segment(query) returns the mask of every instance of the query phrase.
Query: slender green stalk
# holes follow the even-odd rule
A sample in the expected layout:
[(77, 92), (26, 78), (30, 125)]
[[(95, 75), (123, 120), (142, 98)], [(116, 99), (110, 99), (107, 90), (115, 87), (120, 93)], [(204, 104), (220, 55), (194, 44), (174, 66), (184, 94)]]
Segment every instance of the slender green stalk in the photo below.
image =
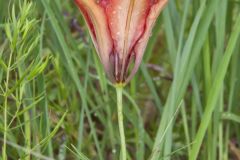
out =
[(2, 153), (3, 160), (7, 160), (6, 147), (7, 132), (7, 96), (5, 100), (4, 111), (4, 139)]
[(3, 160), (7, 160), (6, 147), (7, 132), (7, 97), (5, 97), (4, 110), (4, 139), (3, 143), (2, 154)]
[[(31, 150), (31, 142), (32, 144), (31, 137), (32, 133), (31, 132), (31, 122), (32, 124), (31, 120), (30, 111), (25, 111), (23, 115), (24, 119), (25, 122), (29, 122), (30, 123), (26, 123), (25, 126), (24, 130), (25, 134), (25, 138), (26, 148), (29, 150)], [(32, 95), (31, 90), (29, 84), (25, 84), (21, 89), (21, 99), (23, 99), (25, 97), (31, 97)], [(19, 65), (18, 69), (20, 77), (22, 77), (24, 73), (24, 69), (25, 71), (26, 69), (25, 65)], [(30, 160), (30, 154), (28, 154), (27, 156), (26, 154), (25, 160)], [(27, 101), (25, 104), (24, 102), (24, 107), (30, 105), (31, 103), (28, 104)]]
[(8, 91), (9, 79), (10, 75), (10, 71), (12, 59), (12, 53), (11, 51), (10, 58), (8, 64), (6, 79), (6, 92), (4, 104), (4, 138), (2, 152), (2, 156), (3, 160), (7, 160), (7, 155), (6, 151), (7, 151), (6, 147), (7, 139), (7, 132), (8, 128), (7, 119), (7, 113), (8, 99), (7, 95)]
[(124, 131), (123, 116), (123, 112), (122, 97), (123, 87), (121, 86), (116, 86), (117, 100), (118, 116), (118, 120), (119, 128), (121, 143), (121, 160), (126, 160), (127, 158), (126, 151), (126, 147), (125, 136)]

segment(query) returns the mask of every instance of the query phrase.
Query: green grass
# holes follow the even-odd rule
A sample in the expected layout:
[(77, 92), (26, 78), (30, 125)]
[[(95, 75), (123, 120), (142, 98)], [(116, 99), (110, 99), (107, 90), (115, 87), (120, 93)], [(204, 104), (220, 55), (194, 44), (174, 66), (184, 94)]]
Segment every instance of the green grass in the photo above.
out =
[[(78, 10), (73, 1), (56, 0), (20, 1), (8, 1), (0, 0), (0, 152), (0, 159), (40, 159), (49, 160), (53, 159), (110, 160), (119, 159), (121, 145), (117, 117), (117, 103), (115, 89), (108, 80), (99, 61), (92, 44), (85, 24)], [(128, 159), (145, 160), (197, 160), (231, 160), (239, 158), (240, 150), (240, 107), (239, 103), (240, 93), (240, 2), (236, 0), (169, 0), (168, 6), (164, 10), (157, 22), (148, 45), (143, 62), (136, 76), (123, 90), (123, 106), (124, 122)]]

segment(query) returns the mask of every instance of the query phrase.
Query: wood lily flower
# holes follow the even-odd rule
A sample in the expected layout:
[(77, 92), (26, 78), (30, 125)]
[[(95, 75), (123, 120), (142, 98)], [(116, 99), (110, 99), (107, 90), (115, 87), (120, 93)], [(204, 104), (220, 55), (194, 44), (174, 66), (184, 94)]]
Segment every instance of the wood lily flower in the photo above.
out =
[(88, 26), (92, 40), (102, 63), (110, 79), (114, 84), (119, 83), (128, 83), (137, 71), (141, 62), (147, 43), (152, 31), (155, 22), (161, 11), (167, 2), (167, 0), (75, 0)]

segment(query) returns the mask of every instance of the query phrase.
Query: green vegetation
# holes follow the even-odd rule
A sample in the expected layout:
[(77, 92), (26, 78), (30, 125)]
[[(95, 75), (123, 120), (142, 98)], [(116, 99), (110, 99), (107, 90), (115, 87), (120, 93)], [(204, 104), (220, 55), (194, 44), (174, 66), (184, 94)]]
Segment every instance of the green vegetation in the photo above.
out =
[[(121, 145), (118, 127), (117, 114), (117, 103), (115, 89), (107, 79), (93, 47), (85, 24), (78, 10), (73, 1), (59, 0), (14, 0), (10, 1), (0, 0), (0, 152), (0, 159), (50, 160), (54, 159), (109, 160), (119, 159)], [(171, 0), (158, 20), (145, 54), (143, 62), (136, 76), (123, 90), (123, 104), (124, 124), (128, 159), (148, 160), (229, 160), (240, 159), (240, 48), (240, 0)]]

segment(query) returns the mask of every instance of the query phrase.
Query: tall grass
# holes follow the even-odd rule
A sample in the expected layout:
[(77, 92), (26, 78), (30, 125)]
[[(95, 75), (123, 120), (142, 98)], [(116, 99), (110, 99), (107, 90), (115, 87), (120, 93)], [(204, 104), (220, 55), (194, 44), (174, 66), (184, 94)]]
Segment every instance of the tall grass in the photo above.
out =
[[(73, 1), (56, 0), (20, 1), (8, 1), (0, 0), (0, 146), (1, 154), (0, 159), (47, 159), (77, 159), (86, 160), (90, 159), (105, 160), (118, 159), (120, 154), (120, 137), (118, 131), (116, 99), (115, 90), (107, 79), (93, 47), (83, 19)], [(168, 5), (159, 19), (153, 32), (147, 48), (143, 62), (138, 73), (131, 82), (123, 91), (123, 109), (128, 159), (149, 160), (183, 160), (187, 159), (220, 160), (240, 159), (240, 113), (239, 98), (240, 84), (240, 2), (236, 0), (174, 0), (169, 0)]]

